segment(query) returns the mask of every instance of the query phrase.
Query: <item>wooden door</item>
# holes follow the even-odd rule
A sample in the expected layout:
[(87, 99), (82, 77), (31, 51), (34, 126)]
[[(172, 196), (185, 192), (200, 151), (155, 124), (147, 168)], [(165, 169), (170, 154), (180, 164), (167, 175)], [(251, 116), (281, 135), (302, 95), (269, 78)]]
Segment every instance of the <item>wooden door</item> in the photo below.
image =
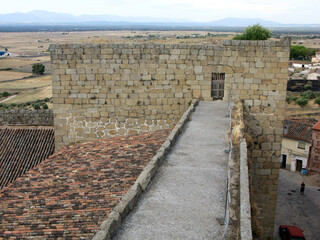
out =
[(213, 73), (212, 75), (211, 92), (211, 96), (214, 100), (217, 99), (221, 99), (224, 97), (225, 73)]
[(302, 166), (302, 160), (296, 160), (296, 171), (301, 172)]

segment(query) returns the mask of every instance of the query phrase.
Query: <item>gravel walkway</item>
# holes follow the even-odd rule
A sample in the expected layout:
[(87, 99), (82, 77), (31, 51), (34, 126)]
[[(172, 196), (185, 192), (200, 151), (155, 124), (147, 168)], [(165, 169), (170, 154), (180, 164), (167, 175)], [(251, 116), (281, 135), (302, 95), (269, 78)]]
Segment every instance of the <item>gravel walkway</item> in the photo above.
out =
[(157, 175), (146, 192), (140, 200), (134, 212), (129, 215), (114, 239), (118, 240), (131, 239), (129, 240), (166, 239), (221, 239), (223, 228), (216, 219), (224, 216), (227, 169), (227, 163), (228, 155), (224, 152), (227, 147), (227, 132), (229, 125), (229, 121), (226, 116), (227, 110), (227, 102), (216, 101), (214, 102), (201, 102), (192, 116), (192, 121), (188, 122), (184, 131), (164, 163), (158, 170)]

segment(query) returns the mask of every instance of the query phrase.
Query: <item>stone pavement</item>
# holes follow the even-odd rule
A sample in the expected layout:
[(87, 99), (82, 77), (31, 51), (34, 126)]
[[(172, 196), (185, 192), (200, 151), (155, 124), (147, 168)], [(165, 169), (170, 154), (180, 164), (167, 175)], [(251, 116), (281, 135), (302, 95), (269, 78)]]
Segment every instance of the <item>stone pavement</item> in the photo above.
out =
[(158, 173), (146, 192), (141, 198), (134, 211), (127, 217), (118, 233), (114, 238), (115, 240), (168, 239), (221, 239), (223, 231), (223, 226), (220, 226), (216, 219), (224, 217), (227, 171), (227, 163), (228, 155), (224, 152), (228, 148), (227, 139), (227, 133), (229, 126), (229, 120), (226, 116), (227, 112), (227, 102), (216, 101), (214, 102), (201, 102), (192, 115), (192, 120), (187, 123), (183, 133), (179, 138), (163, 165), (158, 169)]
[(302, 180), (302, 176), (298, 173), (285, 170), (281, 169), (280, 171), (276, 214), (275, 225), (275, 231), (276, 239), (279, 239), (278, 232), (278, 228), (280, 224), (294, 225), (300, 227), (304, 232), (305, 237), (309, 240), (315, 240), (319, 239), (320, 233), (320, 187), (313, 187), (306, 185), (305, 195), (300, 195), (299, 189)]

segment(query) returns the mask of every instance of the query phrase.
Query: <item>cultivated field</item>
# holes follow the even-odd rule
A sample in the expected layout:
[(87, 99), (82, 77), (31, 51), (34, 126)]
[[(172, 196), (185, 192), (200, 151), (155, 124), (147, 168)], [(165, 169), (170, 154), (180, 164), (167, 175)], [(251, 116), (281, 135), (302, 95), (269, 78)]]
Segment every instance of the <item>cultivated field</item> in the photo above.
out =
[[(149, 41), (160, 42), (209, 42), (218, 40), (224, 38), (229, 38), (234, 35), (234, 33), (226, 32), (227, 33), (200, 31), (91, 31), (87, 32), (83, 31), (84, 32), (40, 32), (6, 33), (1, 33), (0, 42), (0, 50), (7, 48), (9, 52), (20, 54), (27, 56), (33, 56), (35, 57), (45, 55), (50, 56), (48, 51), (50, 44), (55, 43), (104, 43), (111, 42), (115, 43), (122, 42), (145, 42)], [(210, 37), (202, 38), (195, 38), (196, 36), (201, 37), (207, 36), (209, 32)]]
[(292, 39), (292, 45), (301, 45), (307, 47), (307, 48), (320, 49), (320, 39)]
[[(6, 104), (7, 104), (18, 103), (16, 104), (22, 103), (35, 101), (39, 99), (50, 98), (52, 97), (52, 89), (51, 84), (50, 86), (40, 87), (39, 88), (26, 90), (19, 94), (15, 97), (6, 102)], [(49, 108), (53, 105), (49, 104), (48, 104)]]
[(304, 118), (313, 117), (317, 119), (320, 117), (320, 106), (314, 102), (316, 100), (312, 99), (311, 99), (306, 106), (302, 107), (292, 101), (291, 103), (286, 102), (286, 115), (287, 119), (294, 118)]
[(50, 61), (50, 57), (49, 56), (46, 56), (42, 57), (27, 58), (19, 57), (14, 57), (0, 58), (0, 69), (12, 68), (13, 69), (20, 68), (29, 65), (35, 64), (37, 63), (48, 62)]
[[(51, 87), (51, 76), (42, 76), (40, 77), (34, 77), (20, 80), (4, 82), (0, 83), (0, 93), (2, 90), (2, 92), (6, 90), (15, 90), (13, 91), (19, 90), (28, 89), (32, 88), (33, 89), (41, 87), (50, 85)], [(30, 76), (30, 74), (25, 74), (28, 76)], [(20, 73), (18, 74), (22, 74), (24, 73)]]
[(31, 76), (30, 75), (30, 73), (17, 72), (9, 71), (0, 71), (0, 87), (3, 83), (1, 85), (1, 82), (11, 80), (21, 79), (27, 77)]

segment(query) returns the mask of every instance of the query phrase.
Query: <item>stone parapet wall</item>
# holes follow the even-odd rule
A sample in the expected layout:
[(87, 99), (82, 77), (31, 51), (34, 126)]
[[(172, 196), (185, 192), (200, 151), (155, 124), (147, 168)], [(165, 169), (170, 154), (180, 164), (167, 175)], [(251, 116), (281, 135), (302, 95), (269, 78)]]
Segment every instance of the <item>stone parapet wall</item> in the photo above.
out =
[(69, 142), (69, 138), (77, 139), (81, 139), (86, 141), (95, 140), (99, 138), (107, 138), (120, 135), (130, 135), (137, 134), (143, 132), (155, 131), (156, 130), (173, 128), (175, 125), (175, 120), (148, 120), (141, 118), (137, 119), (133, 118), (128, 118), (121, 122), (116, 117), (108, 118), (101, 118), (97, 119), (87, 118), (81, 116), (77, 116), (70, 114), (65, 114), (56, 120), (56, 124), (61, 124), (62, 126), (62, 130), (65, 129), (63, 126), (67, 126), (69, 133), (67, 136), (62, 135), (61, 137), (63, 142)]
[(254, 198), (258, 205), (259, 214), (266, 236), (272, 236), (274, 220), (280, 159), (280, 149), (282, 134), (282, 124), (285, 114), (285, 103), (289, 61), (290, 39), (284, 38), (279, 41), (243, 41), (227, 40), (214, 44), (76, 44), (51, 45), (52, 70), (56, 149), (75, 142), (126, 134), (135, 131), (146, 131), (154, 129), (172, 127), (185, 111), (193, 98), (212, 100), (211, 87), (213, 73), (225, 73), (225, 82), (224, 95), (226, 99), (229, 88), (233, 100), (243, 100), (247, 115), (248, 131), (254, 141), (247, 154), (253, 163)]
[(9, 111), (0, 111), (0, 126), (10, 126), (14, 125), (31, 126), (53, 126), (53, 114), (52, 110), (11, 110)]

